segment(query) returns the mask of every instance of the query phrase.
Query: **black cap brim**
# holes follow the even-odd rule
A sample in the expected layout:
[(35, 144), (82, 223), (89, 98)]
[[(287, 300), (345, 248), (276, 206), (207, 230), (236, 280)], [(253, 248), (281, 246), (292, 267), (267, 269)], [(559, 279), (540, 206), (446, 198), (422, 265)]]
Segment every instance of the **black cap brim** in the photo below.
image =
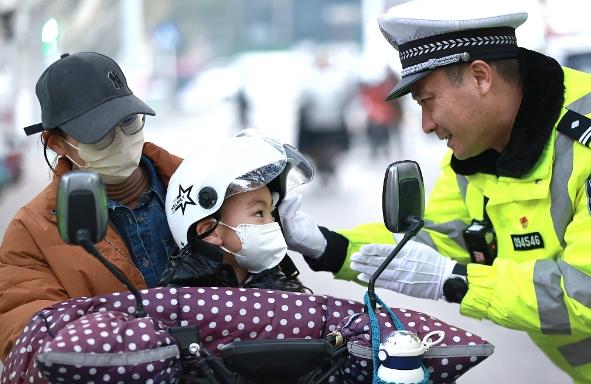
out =
[(80, 143), (89, 144), (95, 143), (107, 134), (118, 122), (127, 117), (136, 114), (144, 114), (154, 116), (155, 112), (146, 104), (134, 95), (130, 94), (125, 96), (114, 98), (67, 122), (60, 125), (60, 128), (67, 134), (75, 139)]
[(402, 78), (392, 90), (388, 96), (387, 95), (386, 101), (390, 101), (405, 95), (410, 92), (410, 87), (416, 82), (423, 78), (429, 74), (434, 70), (429, 69), (424, 71), (408, 75)]
[(38, 133), (42, 132), (44, 129), (42, 123), (39, 123), (23, 128), (26, 135), (29, 136)]

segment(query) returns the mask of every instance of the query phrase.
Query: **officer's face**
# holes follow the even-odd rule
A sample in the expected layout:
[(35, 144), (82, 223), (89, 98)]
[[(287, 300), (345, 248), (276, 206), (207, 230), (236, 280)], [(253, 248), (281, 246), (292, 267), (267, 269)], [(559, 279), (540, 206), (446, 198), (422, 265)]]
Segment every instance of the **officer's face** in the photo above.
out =
[(422, 109), (422, 128), (425, 133), (435, 133), (440, 140), (447, 140), (447, 145), (458, 159), (466, 159), (479, 154), (489, 148), (493, 148), (492, 137), (488, 120), (486, 104), (482, 94), (478, 88), (477, 80), (469, 75), (470, 71), (466, 69), (463, 74), (463, 80), (455, 84), (451, 83), (446, 72), (442, 69), (437, 69), (416, 83), (411, 88), (411, 94)]

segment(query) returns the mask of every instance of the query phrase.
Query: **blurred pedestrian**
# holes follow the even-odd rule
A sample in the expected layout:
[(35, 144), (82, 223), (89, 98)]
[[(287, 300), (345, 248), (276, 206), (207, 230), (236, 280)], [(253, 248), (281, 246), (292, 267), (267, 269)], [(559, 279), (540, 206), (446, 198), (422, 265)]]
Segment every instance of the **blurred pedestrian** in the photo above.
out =
[(237, 120), (238, 120), (238, 129), (243, 130), (249, 128), (251, 124), (250, 118), (251, 108), (251, 104), (245, 89), (242, 85), (238, 90), (235, 96)]
[(402, 149), (400, 126), (402, 118), (402, 105), (400, 100), (396, 99), (389, 102), (385, 100), (385, 96), (394, 88), (399, 81), (399, 79), (393, 71), (387, 69), (383, 77), (373, 81), (370, 80), (362, 82), (359, 87), (359, 92), (367, 119), (367, 127), (366, 134), (370, 148), (372, 158), (376, 160), (380, 155), (391, 159), (390, 149), (393, 143), (396, 148), (396, 153), (400, 154)]
[(335, 176), (339, 156), (348, 150), (350, 145), (350, 139), (345, 117), (346, 109), (352, 99), (353, 93), (353, 88), (349, 80), (336, 66), (325, 51), (319, 51), (316, 55), (313, 68), (304, 90), (299, 111), (299, 135), (298, 146), (301, 151), (312, 159), (323, 183), (328, 185)]
[[(104, 240), (97, 244), (98, 250), (140, 289), (156, 286), (165, 267), (167, 258), (175, 249), (174, 240), (168, 227), (164, 210), (165, 191), (169, 178), (182, 160), (153, 144), (144, 142), (143, 129), (146, 115), (155, 115), (154, 111), (132, 93), (120, 68), (112, 59), (99, 53), (83, 52), (70, 55), (65, 54), (45, 70), (37, 82), (36, 91), (42, 114), (42, 123), (25, 128), (27, 135), (41, 133), (45, 158), (53, 172), (53, 178), (47, 187), (17, 212), (7, 228), (0, 250), (0, 359), (4, 360), (16, 338), (35, 312), (55, 303), (82, 296), (94, 296), (128, 289), (97, 260), (80, 247), (65, 244), (58, 234), (56, 212), (56, 197), (61, 175), (73, 170), (86, 169), (97, 172), (105, 184), (108, 196), (109, 224)], [(53, 166), (47, 156), (48, 148), (57, 154), (57, 165)]]

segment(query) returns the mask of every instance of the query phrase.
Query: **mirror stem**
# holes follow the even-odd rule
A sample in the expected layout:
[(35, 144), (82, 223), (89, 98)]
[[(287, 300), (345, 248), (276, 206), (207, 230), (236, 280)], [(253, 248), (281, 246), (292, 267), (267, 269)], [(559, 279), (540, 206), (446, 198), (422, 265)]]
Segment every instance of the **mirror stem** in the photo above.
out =
[(376, 306), (375, 283), (381, 274), (391, 262), (401, 249), (411, 238), (415, 236), (424, 225), (424, 221), (415, 216), (411, 216), (406, 219), (411, 222), (407, 231), (404, 236), (394, 249), (388, 256), (384, 262), (379, 266), (371, 277), (368, 284), (368, 294), (372, 310), (376, 311)]
[(136, 318), (146, 317), (146, 314), (142, 299), (139, 291), (123, 273), (121, 270), (111, 263), (103, 256), (101, 254), (90, 240), (86, 230), (81, 230), (76, 233), (76, 241), (88, 252), (100, 261), (118, 280), (124, 284), (135, 297), (136, 305), (136, 312), (135, 314)]

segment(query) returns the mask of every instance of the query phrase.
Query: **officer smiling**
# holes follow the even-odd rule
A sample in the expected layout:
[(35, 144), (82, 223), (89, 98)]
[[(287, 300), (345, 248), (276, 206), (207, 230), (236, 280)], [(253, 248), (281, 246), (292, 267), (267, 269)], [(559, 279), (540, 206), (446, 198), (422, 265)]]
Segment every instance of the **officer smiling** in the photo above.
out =
[[(527, 20), (527, 13), (508, 9), (494, 13), (481, 3), (449, 1), (444, 3), (455, 15), (459, 9), (466, 18), (442, 17), (439, 1), (418, 0), (394, 7), (377, 21), (386, 40), (398, 51), (402, 67), (402, 79), (387, 97), (389, 101), (408, 94), (421, 106), (423, 131), (445, 141), (450, 150), (441, 163), (441, 173), (431, 193), (425, 215), (426, 223), (415, 239), (409, 242), (381, 275), (375, 285), (412, 296), (460, 303), (461, 314), (480, 319), (486, 318), (504, 327), (525, 331), (553, 362), (570, 375), (576, 383), (591, 383), (591, 265), (589, 258), (591, 223), (591, 75), (560, 66), (554, 59), (518, 46), (514, 30)], [(367, 281), (393, 249), (391, 236), (383, 224), (372, 223), (338, 233), (321, 229), (328, 241), (317, 261), (330, 266), (338, 278)], [(293, 226), (285, 236), (289, 246), (319, 233), (318, 226)], [(285, 215), (281, 221), (290, 222), (290, 215)]]

